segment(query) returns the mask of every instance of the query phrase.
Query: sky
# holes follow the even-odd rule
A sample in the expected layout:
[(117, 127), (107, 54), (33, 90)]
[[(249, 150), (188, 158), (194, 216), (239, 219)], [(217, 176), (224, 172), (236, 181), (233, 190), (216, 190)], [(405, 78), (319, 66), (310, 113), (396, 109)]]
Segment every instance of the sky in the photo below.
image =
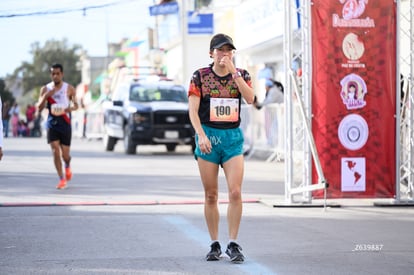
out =
[[(148, 27), (154, 27), (155, 19), (149, 15), (149, 7), (159, 1), (149, 0), (91, 0), (87, 1), (79, 0), (0, 0), (0, 55), (1, 59), (0, 70), (0, 79), (11, 73), (25, 61), (32, 62), (31, 45), (37, 41), (42, 48), (46, 41), (53, 39), (60, 41), (66, 38), (70, 46), (77, 44), (81, 45), (87, 52), (89, 56), (107, 56), (107, 44), (120, 42), (124, 38), (142, 38)], [(20, 15), (27, 14), (23, 16), (8, 17), (10, 15)], [(58, 11), (64, 11), (63, 13), (51, 14)], [(86, 12), (81, 11), (87, 6)]]

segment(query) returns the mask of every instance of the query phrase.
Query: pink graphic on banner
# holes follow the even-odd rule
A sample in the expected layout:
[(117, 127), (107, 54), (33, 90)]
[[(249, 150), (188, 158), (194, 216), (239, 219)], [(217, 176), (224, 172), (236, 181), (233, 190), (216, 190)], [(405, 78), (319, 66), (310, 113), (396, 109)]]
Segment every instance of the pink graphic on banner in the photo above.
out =
[(366, 105), (366, 101), (364, 99), (367, 93), (367, 89), (365, 81), (359, 76), (355, 74), (349, 74), (342, 79), (340, 83), (342, 87), (341, 92), (341, 97), (345, 106), (346, 106), (348, 110), (358, 109), (362, 108)]
[(343, 18), (347, 20), (352, 19), (358, 18), (359, 17), (364, 13), (366, 5), (368, 2), (368, 0), (358, 0), (360, 1), (354, 0), (340, 0), (340, 4), (344, 4), (342, 12), (343, 16)]

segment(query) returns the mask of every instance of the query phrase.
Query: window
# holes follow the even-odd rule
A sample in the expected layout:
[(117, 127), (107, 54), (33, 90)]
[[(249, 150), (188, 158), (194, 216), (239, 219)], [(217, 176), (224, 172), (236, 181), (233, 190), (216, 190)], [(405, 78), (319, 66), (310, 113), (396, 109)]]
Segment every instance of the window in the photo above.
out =
[(130, 92), (129, 100), (132, 101), (146, 102), (157, 101), (185, 102), (184, 103), (188, 102), (188, 99), (185, 90), (180, 87), (171, 86), (173, 87), (160, 88), (155, 86), (153, 87), (148, 87), (136, 85), (131, 87)]

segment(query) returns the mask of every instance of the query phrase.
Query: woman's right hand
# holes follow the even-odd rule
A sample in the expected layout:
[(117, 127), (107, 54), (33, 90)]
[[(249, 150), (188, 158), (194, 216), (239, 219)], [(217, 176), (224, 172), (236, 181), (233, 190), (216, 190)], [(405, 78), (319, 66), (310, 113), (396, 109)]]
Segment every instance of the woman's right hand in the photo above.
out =
[(211, 143), (209, 139), (206, 135), (198, 135), (198, 145), (200, 149), (201, 152), (205, 154), (209, 154), (210, 153), (212, 148)]

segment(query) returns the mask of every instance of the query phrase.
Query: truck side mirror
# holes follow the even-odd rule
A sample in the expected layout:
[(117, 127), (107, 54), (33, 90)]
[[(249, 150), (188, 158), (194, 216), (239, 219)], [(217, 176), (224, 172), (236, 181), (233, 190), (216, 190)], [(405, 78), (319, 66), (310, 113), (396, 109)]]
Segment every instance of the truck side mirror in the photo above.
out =
[(123, 101), (118, 100), (114, 100), (116, 101), (113, 101), (113, 105), (115, 106), (119, 106), (122, 107), (123, 105)]

